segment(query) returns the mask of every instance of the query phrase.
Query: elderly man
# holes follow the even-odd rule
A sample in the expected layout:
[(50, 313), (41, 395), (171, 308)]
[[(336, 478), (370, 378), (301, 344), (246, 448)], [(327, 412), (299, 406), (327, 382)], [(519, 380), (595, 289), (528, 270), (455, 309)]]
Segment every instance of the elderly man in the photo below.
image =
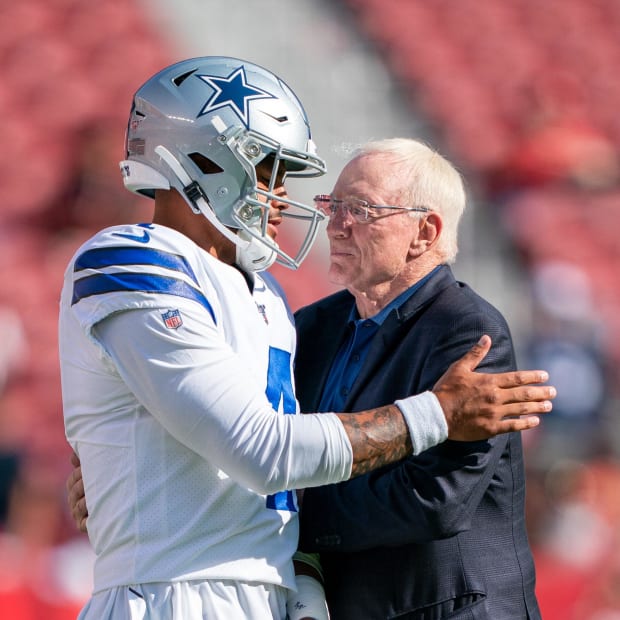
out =
[[(395, 139), (368, 144), (357, 153), (341, 173), (331, 195), (316, 196), (315, 202), (329, 217), (330, 279), (346, 289), (297, 312), (298, 350), (295, 369), (297, 392), (302, 411), (359, 411), (430, 388), (445, 369), (485, 333), (492, 335), (493, 347), (481, 366), (487, 373), (515, 369), (515, 358), (509, 329), (501, 314), (465, 284), (456, 281), (449, 266), (457, 254), (457, 227), (466, 203), (461, 176), (448, 161), (425, 145), (413, 140)], [(541, 618), (534, 591), (535, 573), (524, 521), (525, 481), (520, 433), (514, 433), (484, 441), (461, 443), (450, 441), (351, 481), (306, 490), (301, 515), (301, 549), (320, 552), (332, 620), (371, 618), (516, 620)]]

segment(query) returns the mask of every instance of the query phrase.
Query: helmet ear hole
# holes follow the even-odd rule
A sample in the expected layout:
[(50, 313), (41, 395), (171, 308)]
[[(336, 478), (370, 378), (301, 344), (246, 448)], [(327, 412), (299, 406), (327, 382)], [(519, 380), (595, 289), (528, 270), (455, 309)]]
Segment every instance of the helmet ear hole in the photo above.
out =
[(224, 171), (220, 166), (204, 155), (198, 152), (194, 152), (187, 155), (200, 170), (204, 174), (216, 174), (224, 172)]

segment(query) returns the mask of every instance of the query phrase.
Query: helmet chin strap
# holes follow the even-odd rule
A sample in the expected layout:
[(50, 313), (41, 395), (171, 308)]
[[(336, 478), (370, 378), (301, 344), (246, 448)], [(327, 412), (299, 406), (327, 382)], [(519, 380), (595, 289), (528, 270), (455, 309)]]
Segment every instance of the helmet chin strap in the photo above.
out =
[(273, 265), (277, 258), (277, 252), (266, 245), (240, 228), (235, 235), (241, 240), (248, 243), (242, 248), (238, 243), (236, 246), (236, 264), (243, 270), (247, 272), (254, 272), (266, 270)]
[(226, 238), (236, 245), (236, 263), (243, 270), (247, 272), (254, 272), (268, 269), (275, 261), (278, 255), (275, 251), (247, 232), (241, 229), (234, 232), (222, 225), (209, 205), (205, 195), (199, 184), (191, 179), (187, 172), (169, 150), (162, 145), (155, 147), (155, 152), (164, 160), (178, 179), (183, 188), (182, 194), (194, 213), (200, 213)]

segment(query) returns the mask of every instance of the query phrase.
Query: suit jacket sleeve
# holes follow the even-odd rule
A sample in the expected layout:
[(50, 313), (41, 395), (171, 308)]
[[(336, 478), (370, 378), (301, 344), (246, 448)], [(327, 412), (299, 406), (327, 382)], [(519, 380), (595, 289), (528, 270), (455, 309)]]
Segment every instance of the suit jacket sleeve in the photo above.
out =
[[(334, 550), (348, 552), (376, 547), (426, 542), (451, 536), (470, 527), (472, 517), (484, 493), (496, 485), (496, 494), (511, 494), (500, 477), (493, 477), (498, 464), (509, 452), (506, 447), (511, 435), (502, 435), (491, 440), (469, 443), (448, 441), (417, 456), (346, 482), (306, 491), (301, 516), (301, 548), (308, 551)], [(485, 333), (491, 335), (493, 342), (492, 350), (478, 368), (487, 372), (500, 372), (514, 369), (515, 363), (512, 343), (508, 327), (500, 313), (488, 305), (450, 312), (448, 322), (444, 314), (436, 319), (440, 324), (428, 329), (422, 321), (412, 354), (411, 372), (418, 377), (409, 393), (417, 393), (431, 388), (448, 366), (463, 354)], [(371, 379), (388, 385), (391, 375), (382, 377), (380, 372)], [(385, 404), (381, 402), (360, 401), (365, 408)], [(385, 388), (379, 397), (385, 401)]]

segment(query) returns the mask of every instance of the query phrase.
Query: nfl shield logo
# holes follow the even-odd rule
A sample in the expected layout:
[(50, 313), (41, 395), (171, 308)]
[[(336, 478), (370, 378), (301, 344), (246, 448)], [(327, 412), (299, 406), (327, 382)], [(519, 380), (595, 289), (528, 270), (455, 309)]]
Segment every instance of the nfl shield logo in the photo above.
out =
[(175, 329), (181, 326), (183, 322), (179, 310), (170, 310), (162, 315), (162, 318), (167, 328), (171, 329)]

